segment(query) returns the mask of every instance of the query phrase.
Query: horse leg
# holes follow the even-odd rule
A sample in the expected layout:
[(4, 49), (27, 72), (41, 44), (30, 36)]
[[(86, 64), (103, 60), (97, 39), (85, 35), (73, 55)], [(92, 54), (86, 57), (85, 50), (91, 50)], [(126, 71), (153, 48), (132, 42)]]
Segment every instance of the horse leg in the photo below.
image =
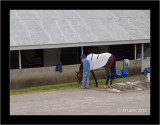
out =
[(112, 78), (111, 76), (110, 86), (112, 87)]
[(105, 85), (109, 87), (111, 86), (109, 84), (108, 86), (109, 76), (109, 69), (107, 72), (106, 70), (107, 78)]
[(111, 68), (111, 80), (110, 84), (112, 87), (112, 79), (114, 79), (114, 77), (116, 69), (116, 58), (117, 57), (113, 56), (114, 58)]
[(96, 83), (96, 86), (94, 87), (98, 87), (98, 83), (93, 70), (91, 70), (92, 75)]
[(106, 85), (105, 83), (106, 87), (108, 85), (108, 88), (109, 87), (111, 86), (109, 85), (108, 84), (109, 79), (109, 69), (110, 71), (112, 64), (111, 66), (112, 62), (112, 58), (110, 58), (106, 66), (105, 67), (106, 72), (107, 76)]
[(111, 72), (111, 79), (110, 84), (112, 87), (112, 79), (114, 79), (114, 76), (112, 76), (113, 72)]

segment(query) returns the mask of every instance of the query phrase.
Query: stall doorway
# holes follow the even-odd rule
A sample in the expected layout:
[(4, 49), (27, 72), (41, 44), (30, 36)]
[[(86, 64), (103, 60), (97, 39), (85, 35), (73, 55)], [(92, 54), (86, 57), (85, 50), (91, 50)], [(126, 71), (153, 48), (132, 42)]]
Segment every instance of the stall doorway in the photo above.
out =
[(10, 51), (10, 69), (18, 69), (19, 67), (19, 55), (18, 51)]
[(43, 59), (43, 50), (41, 49), (37, 49), (35, 50), (23, 50), (21, 54), (22, 56), (22, 68), (28, 68), (43, 67), (44, 66)]
[(132, 44), (128, 44), (124, 45), (124, 59), (126, 59), (133, 60), (134, 58), (134, 45)]
[(78, 47), (74, 47), (70, 48), (62, 48), (61, 51), (61, 59), (62, 65), (66, 65), (79, 64), (79, 60), (80, 62), (79, 58), (80, 58), (78, 53), (79, 51)]

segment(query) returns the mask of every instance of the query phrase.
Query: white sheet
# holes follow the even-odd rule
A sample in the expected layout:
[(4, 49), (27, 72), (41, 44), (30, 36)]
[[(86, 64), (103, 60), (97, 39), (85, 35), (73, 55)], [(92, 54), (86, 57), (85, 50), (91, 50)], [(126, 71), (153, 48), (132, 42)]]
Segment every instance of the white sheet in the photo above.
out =
[(87, 58), (89, 60), (90, 64), (90, 70), (95, 70), (103, 68), (107, 63), (109, 59), (112, 54), (108, 53), (96, 54), (92, 53), (88, 55)]

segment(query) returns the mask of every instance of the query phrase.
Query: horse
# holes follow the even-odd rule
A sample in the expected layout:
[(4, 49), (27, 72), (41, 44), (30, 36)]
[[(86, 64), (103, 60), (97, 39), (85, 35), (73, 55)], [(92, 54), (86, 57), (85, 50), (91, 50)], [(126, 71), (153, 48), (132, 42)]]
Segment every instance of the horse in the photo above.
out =
[[(90, 67), (92, 63), (92, 67), (90, 71), (96, 83), (95, 87), (98, 87), (98, 83), (96, 78), (95, 75), (94, 70), (98, 70), (96, 69), (94, 68), (102, 69), (100, 68), (105, 68), (105, 71), (107, 75), (107, 79), (105, 85), (106, 86), (110, 87), (111, 84), (112, 87), (112, 81), (114, 78), (115, 73), (116, 69), (116, 57), (112, 54), (108, 53), (98, 54), (92, 54), (94, 53), (90, 54), (87, 56), (87, 60), (88, 58), (90, 62)], [(83, 61), (80, 65), (79, 70), (79, 72), (75, 71), (77, 73), (77, 77), (79, 84), (82, 80), (83, 76)], [(97, 65), (99, 64), (98, 59), (100, 56), (102, 61), (103, 60), (105, 63), (105, 65), (99, 68), (98, 68), (99, 66), (94, 65), (94, 61), (95, 63), (97, 60)], [(111, 78), (110, 85), (109, 86), (108, 83), (109, 79), (109, 71), (111, 71)], [(106, 63), (105, 61), (106, 59)]]

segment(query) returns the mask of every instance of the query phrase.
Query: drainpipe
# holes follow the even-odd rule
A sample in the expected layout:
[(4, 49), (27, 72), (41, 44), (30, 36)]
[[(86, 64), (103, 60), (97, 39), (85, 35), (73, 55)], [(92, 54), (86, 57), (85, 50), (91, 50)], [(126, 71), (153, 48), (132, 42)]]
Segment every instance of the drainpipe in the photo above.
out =
[(143, 72), (143, 60), (144, 56), (143, 58), (144, 48), (144, 43), (142, 43), (141, 46), (141, 72)]
[(19, 69), (21, 69), (21, 50), (19, 50)]
[(135, 61), (136, 59), (136, 44), (134, 45), (135, 47), (135, 55), (134, 53), (135, 57)]

